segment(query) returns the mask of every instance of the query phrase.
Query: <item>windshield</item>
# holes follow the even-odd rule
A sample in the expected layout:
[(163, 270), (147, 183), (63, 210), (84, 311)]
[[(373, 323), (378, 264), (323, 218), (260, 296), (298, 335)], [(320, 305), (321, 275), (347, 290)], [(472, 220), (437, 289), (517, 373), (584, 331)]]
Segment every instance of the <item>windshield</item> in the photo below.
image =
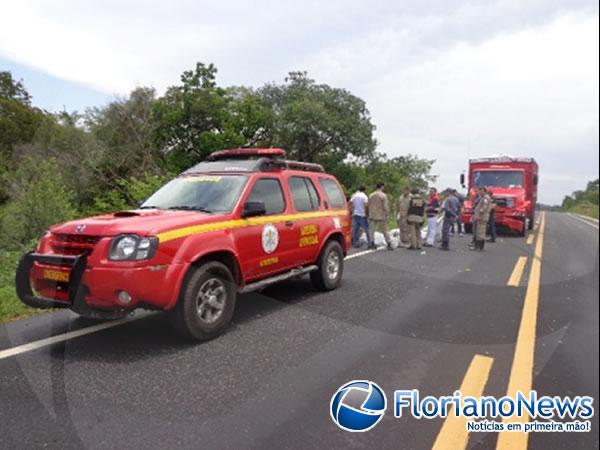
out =
[(177, 178), (164, 185), (141, 205), (142, 208), (179, 209), (197, 210), (212, 213), (229, 213), (234, 207), (248, 178), (244, 175), (201, 175), (199, 176), (186, 176)]
[(523, 171), (476, 171), (473, 175), (473, 185), (476, 186), (492, 187), (513, 188), (523, 188)]

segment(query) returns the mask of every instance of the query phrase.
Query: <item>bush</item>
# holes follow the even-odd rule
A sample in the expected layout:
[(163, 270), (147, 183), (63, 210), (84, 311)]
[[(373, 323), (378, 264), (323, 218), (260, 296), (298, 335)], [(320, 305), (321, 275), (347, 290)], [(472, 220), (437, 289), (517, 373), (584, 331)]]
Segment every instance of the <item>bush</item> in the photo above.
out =
[(0, 322), (10, 319), (29, 314), (38, 311), (29, 307), (24, 304), (17, 298), (14, 285), (14, 278), (17, 265), (22, 252), (20, 251), (0, 251)]
[(571, 212), (598, 219), (599, 217), (599, 204), (594, 204), (588, 201), (583, 201), (567, 209)]
[(94, 205), (85, 211), (85, 215), (91, 215), (129, 209), (138, 207), (140, 203), (146, 199), (155, 191), (167, 181), (170, 177), (166, 175), (147, 175), (142, 178), (131, 177), (127, 179), (119, 179), (115, 184), (115, 188), (101, 195), (95, 199)]

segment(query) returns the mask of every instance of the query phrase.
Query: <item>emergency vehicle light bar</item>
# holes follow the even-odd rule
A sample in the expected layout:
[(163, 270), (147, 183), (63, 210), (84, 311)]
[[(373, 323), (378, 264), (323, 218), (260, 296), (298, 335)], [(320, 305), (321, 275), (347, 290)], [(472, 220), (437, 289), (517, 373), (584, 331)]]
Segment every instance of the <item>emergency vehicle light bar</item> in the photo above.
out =
[(247, 159), (253, 157), (278, 157), (286, 155), (286, 151), (278, 148), (242, 148), (238, 149), (230, 149), (217, 151), (212, 153), (208, 156), (207, 160), (212, 161), (227, 159)]

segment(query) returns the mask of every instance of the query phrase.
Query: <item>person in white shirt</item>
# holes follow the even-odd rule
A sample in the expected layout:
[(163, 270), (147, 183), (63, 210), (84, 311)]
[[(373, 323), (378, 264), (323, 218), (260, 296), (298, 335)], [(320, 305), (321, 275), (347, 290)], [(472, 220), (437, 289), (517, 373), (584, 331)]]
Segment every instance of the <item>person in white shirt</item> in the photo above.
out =
[(362, 184), (355, 193), (351, 197), (350, 202), (352, 209), (352, 245), (356, 248), (360, 247), (359, 243), (361, 234), (361, 229), (364, 229), (368, 240), (369, 233), (369, 225), (367, 217), (367, 211), (368, 197), (366, 193), (366, 187)]

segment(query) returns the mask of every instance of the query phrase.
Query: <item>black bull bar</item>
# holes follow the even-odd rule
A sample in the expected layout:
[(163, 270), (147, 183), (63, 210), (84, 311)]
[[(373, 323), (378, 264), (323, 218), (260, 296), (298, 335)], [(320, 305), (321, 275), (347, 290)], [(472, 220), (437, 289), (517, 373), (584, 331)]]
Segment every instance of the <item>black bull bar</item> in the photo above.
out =
[[(87, 260), (85, 255), (76, 256), (39, 254), (34, 252), (28, 252), (21, 258), (16, 272), (15, 283), (17, 295), (22, 302), (31, 307), (44, 309), (51, 308), (68, 308), (85, 317), (101, 319), (111, 319), (121, 317), (123, 310), (100, 310), (89, 307), (85, 301), (88, 290), (81, 282), (86, 268)], [(60, 301), (50, 298), (35, 295), (31, 286), (30, 273), (34, 262), (57, 266), (70, 266), (70, 273), (68, 283), (68, 302)], [(49, 280), (57, 285), (59, 281)]]

